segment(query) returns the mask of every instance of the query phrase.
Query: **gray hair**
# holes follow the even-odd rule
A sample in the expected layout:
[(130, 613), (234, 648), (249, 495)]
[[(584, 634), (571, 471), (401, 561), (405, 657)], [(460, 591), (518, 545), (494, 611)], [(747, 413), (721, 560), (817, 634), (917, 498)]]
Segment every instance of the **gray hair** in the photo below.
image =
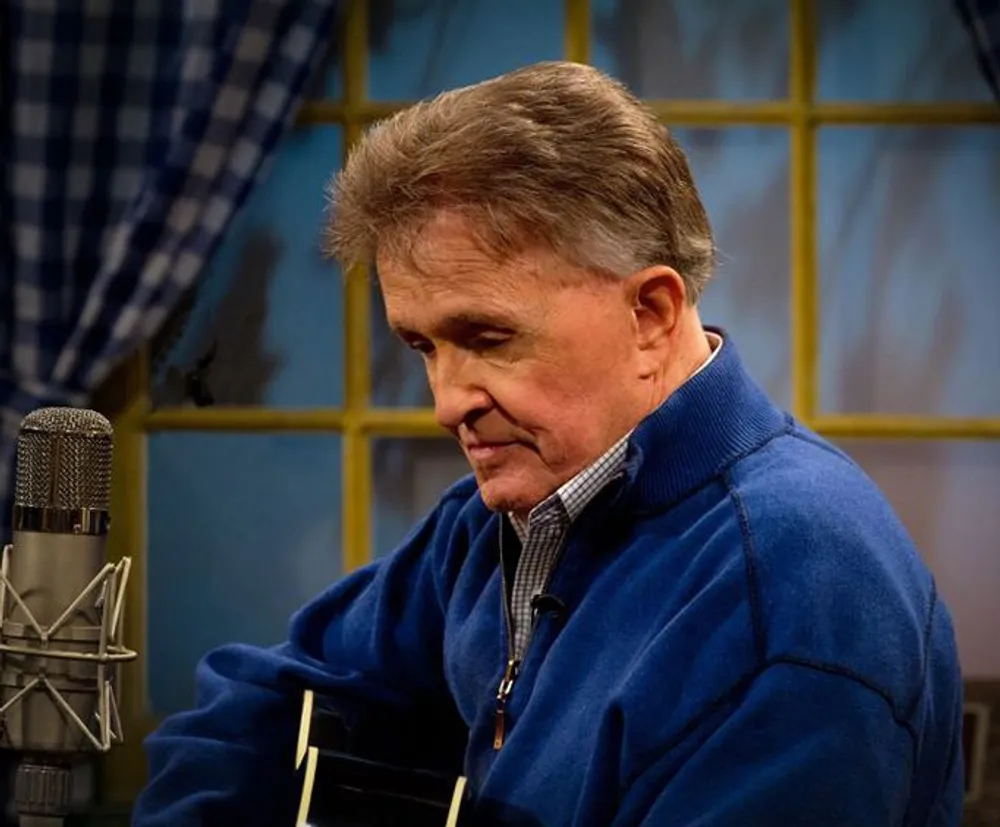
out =
[(412, 105), (371, 128), (355, 147), (329, 189), (331, 212), (325, 235), (326, 251), (346, 266), (373, 261), (378, 251), (407, 251), (421, 229), (438, 211), (453, 210), (468, 218), (484, 248), (500, 260), (542, 243), (575, 266), (621, 278), (653, 264), (672, 266), (683, 278), (690, 303), (695, 303), (714, 272), (716, 253), (710, 222), (692, 178), (685, 154), (670, 132), (623, 85), (589, 65), (546, 61)]

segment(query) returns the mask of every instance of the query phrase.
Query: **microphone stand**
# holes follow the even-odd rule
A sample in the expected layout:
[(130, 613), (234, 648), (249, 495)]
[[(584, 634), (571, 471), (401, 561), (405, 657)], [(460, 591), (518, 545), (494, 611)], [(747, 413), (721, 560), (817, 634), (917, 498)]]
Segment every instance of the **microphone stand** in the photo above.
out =
[(70, 764), (56, 763), (46, 756), (25, 755), (16, 768), (13, 789), (13, 802), (18, 820), (18, 827), (63, 827), (64, 820), (71, 810), (73, 791), (72, 770)]
[[(115, 693), (121, 663), (135, 659), (138, 654), (123, 645), (123, 603), (131, 562), (129, 557), (106, 565), (48, 627), (39, 623), (9, 579), (11, 546), (5, 546), (0, 567), (0, 748), (20, 753), (13, 786), (13, 803), (19, 827), (62, 827), (73, 806), (73, 763), (94, 753), (103, 754), (123, 738)], [(73, 626), (70, 621), (88, 601), (100, 618), (98, 627)]]

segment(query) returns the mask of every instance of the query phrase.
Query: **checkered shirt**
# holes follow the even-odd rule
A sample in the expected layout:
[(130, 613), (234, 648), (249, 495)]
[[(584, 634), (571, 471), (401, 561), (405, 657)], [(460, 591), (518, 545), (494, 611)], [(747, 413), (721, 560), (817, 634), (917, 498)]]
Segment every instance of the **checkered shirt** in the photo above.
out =
[(973, 41), (978, 63), (995, 96), (1000, 100), (1000, 0), (954, 0), (956, 8)]
[(511, 597), (511, 615), (514, 632), (514, 659), (521, 660), (527, 645), (533, 623), (531, 602), (533, 597), (543, 592), (563, 546), (566, 535), (572, 523), (599, 492), (623, 472), (628, 443), (628, 435), (620, 440), (595, 462), (560, 488), (531, 511), (527, 519), (513, 515), (509, 516), (522, 544), (522, 548), (515, 574)]
[(0, 149), (8, 174), (0, 195), (0, 524), (0, 540), (8, 534), (15, 443), (22, 416), (42, 405), (82, 405), (114, 367), (154, 334), (201, 271), (235, 213), (264, 174), (329, 46), (334, 29), (337, 0), (252, 0), (245, 3), (179, 2), (8, 0), (0, 13), (0, 30), (8, 46), (0, 82)]

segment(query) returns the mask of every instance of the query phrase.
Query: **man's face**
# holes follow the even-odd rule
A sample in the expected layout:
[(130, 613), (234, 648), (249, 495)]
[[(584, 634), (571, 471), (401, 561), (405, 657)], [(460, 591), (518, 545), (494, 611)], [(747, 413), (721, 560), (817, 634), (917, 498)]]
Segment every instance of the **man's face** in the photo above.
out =
[(635, 392), (638, 359), (634, 314), (622, 284), (580, 273), (578, 279), (568, 278), (573, 272), (556, 258), (538, 251), (498, 265), (476, 246), (461, 218), (440, 215), (422, 233), (411, 262), (379, 255), (378, 268), (389, 324), (408, 345), (422, 354), (433, 396), (437, 421), (458, 438), (475, 473), (484, 502), (492, 509), (525, 513), (603, 453), (635, 424), (640, 403)]

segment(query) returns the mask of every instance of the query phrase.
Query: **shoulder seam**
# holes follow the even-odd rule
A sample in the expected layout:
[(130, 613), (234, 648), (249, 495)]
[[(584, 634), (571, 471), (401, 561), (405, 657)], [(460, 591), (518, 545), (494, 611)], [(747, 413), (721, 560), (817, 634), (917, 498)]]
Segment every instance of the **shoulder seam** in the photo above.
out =
[(835, 446), (828, 444), (808, 433), (802, 431), (796, 428), (794, 428), (789, 431), (788, 435), (792, 438), (805, 443), (813, 447), (821, 450), (835, 457), (848, 464), (856, 465), (855, 461), (849, 456), (838, 450)]
[(766, 655), (766, 645), (760, 589), (757, 567), (756, 551), (748, 513), (742, 498), (732, 481), (730, 474), (727, 472), (722, 475), (722, 481), (735, 510), (741, 534), (747, 581), (749, 610), (751, 617), (752, 633), (756, 662), (762, 665)]
[(669, 501), (644, 509), (637, 509), (633, 512), (637, 518), (644, 519), (664, 514), (703, 489), (720, 481), (727, 485), (728, 476), (737, 464), (760, 451), (773, 442), (787, 436), (795, 436), (794, 422), (790, 416), (786, 416), (784, 426), (780, 429), (769, 435), (759, 443), (726, 457), (708, 477), (684, 491)]
[(912, 720), (916, 712), (917, 707), (925, 693), (930, 665), (930, 640), (939, 599), (937, 590), (936, 579), (931, 575), (930, 582), (930, 590), (929, 603), (926, 622), (923, 631), (922, 645), (923, 649), (922, 655), (923, 659), (920, 684), (909, 703), (906, 712), (906, 719)]

